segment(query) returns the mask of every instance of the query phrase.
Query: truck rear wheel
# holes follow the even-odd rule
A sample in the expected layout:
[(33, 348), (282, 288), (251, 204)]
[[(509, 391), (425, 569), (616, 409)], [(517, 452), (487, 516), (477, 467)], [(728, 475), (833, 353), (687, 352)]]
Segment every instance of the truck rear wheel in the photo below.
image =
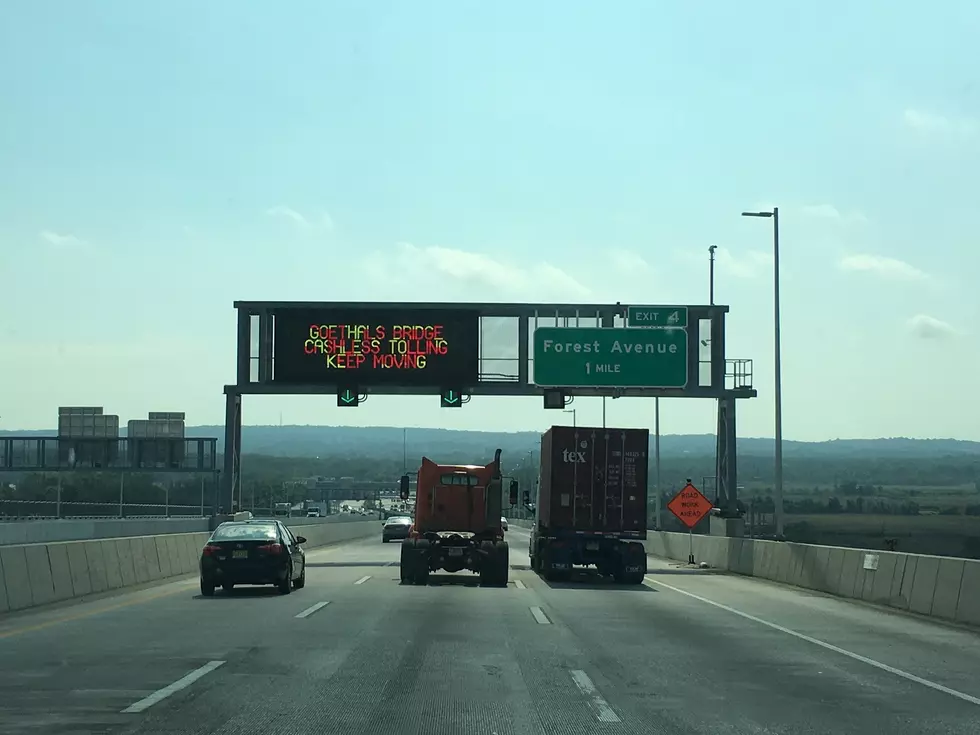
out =
[(400, 581), (404, 584), (412, 584), (414, 580), (414, 566), (416, 562), (416, 543), (414, 539), (406, 539), (401, 546), (400, 559)]
[(645, 549), (642, 544), (634, 542), (622, 544), (620, 559), (620, 563), (615, 575), (615, 581), (619, 584), (638, 585), (643, 583), (647, 570), (647, 562)]
[(431, 543), (425, 539), (418, 539), (413, 557), (413, 580), (414, 584), (423, 586), (428, 584), (430, 569), (429, 563), (430, 549)]
[(553, 548), (543, 544), (539, 549), (540, 554), (539, 563), (539, 571), (545, 580), (551, 582), (567, 582), (571, 577), (571, 565), (569, 564), (567, 568), (555, 568), (554, 563), (556, 559), (561, 563), (562, 554), (556, 552)]
[(506, 587), (508, 583), (509, 571), (509, 545), (503, 541), (492, 542), (485, 541), (480, 544), (481, 564), (479, 572), (481, 586), (488, 587)]
[(508, 585), (509, 577), (509, 544), (505, 541), (500, 541), (494, 544), (495, 548), (494, 566), (496, 586), (505, 587)]

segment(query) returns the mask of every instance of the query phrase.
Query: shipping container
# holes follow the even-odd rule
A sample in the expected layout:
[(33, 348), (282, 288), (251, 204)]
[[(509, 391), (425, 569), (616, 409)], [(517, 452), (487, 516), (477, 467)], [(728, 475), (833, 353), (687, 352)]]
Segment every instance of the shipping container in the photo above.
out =
[(184, 412), (148, 412), (148, 420), (175, 420), (183, 422), (186, 418)]
[(617, 533), (630, 538), (646, 538), (646, 522), (649, 431), (644, 429), (620, 429), (576, 427), (552, 427), (542, 436), (538, 508), (538, 521), (554, 531), (579, 531)]
[(536, 516), (529, 549), (532, 567), (549, 579), (567, 578), (575, 566), (595, 566), (600, 573), (615, 577), (617, 581), (632, 584), (641, 583), (646, 572), (645, 550), (641, 542), (647, 535), (647, 494), (649, 451), (649, 431), (644, 429), (554, 426), (542, 436), (540, 474), (534, 511)]
[(103, 412), (103, 407), (59, 407), (59, 416), (64, 415), (101, 415)]
[(169, 420), (140, 420), (129, 420), (127, 430), (128, 436), (135, 438), (148, 438), (171, 439), (184, 438), (185, 428), (183, 421)]
[(58, 434), (60, 438), (111, 438), (118, 437), (119, 428), (118, 417), (113, 415), (71, 414), (59, 415)]

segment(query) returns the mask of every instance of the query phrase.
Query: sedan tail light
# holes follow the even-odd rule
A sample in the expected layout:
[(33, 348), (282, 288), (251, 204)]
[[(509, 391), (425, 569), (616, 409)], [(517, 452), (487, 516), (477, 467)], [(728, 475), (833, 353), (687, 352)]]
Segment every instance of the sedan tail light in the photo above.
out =
[(284, 548), (281, 544), (277, 543), (270, 544), (266, 544), (258, 547), (258, 550), (271, 554), (280, 554), (284, 552)]
[(216, 552), (220, 551), (220, 547), (215, 545), (207, 544), (203, 549), (203, 556), (210, 556)]

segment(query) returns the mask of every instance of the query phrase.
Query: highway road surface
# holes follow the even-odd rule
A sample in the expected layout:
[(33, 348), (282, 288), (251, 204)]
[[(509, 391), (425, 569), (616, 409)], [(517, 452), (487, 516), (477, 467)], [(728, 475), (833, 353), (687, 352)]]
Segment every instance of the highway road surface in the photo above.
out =
[(436, 575), (428, 588), (400, 586), (398, 579), (399, 544), (382, 544), (379, 537), (309, 552), (308, 586), (284, 597), (264, 587), (201, 598), (195, 578), (88, 601), (0, 617), (0, 734), (5, 735), (54, 735), (87, 733), (355, 735), (650, 735), (976, 735), (980, 730), (980, 637), (974, 632), (800, 590), (652, 561), (647, 583), (631, 589), (586, 579), (553, 587), (528, 570), (526, 532), (512, 528), (511, 582), (507, 589), (479, 589), (472, 574)]

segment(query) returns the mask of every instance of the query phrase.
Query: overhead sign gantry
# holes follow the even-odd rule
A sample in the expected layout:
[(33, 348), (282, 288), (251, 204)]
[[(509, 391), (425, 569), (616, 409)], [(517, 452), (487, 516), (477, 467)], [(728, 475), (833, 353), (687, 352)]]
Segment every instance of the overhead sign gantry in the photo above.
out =
[[(445, 408), (461, 408), (474, 396), (541, 396), (546, 409), (564, 409), (574, 396), (711, 398), (718, 400), (718, 496), (724, 511), (735, 514), (735, 399), (756, 397), (751, 381), (751, 360), (730, 360), (725, 357), (725, 318), (729, 307), (685, 305), (327, 302), (241, 302), (234, 305), (238, 312), (237, 369), (236, 384), (226, 386), (226, 424), (221, 506), (229, 510), (239, 491), (243, 395), (335, 395), (338, 407), (355, 408), (374, 395), (432, 395)], [(510, 356), (487, 354), (493, 345), (484, 338), (486, 321), (516, 321)], [(508, 371), (489, 365), (509, 364)]]

